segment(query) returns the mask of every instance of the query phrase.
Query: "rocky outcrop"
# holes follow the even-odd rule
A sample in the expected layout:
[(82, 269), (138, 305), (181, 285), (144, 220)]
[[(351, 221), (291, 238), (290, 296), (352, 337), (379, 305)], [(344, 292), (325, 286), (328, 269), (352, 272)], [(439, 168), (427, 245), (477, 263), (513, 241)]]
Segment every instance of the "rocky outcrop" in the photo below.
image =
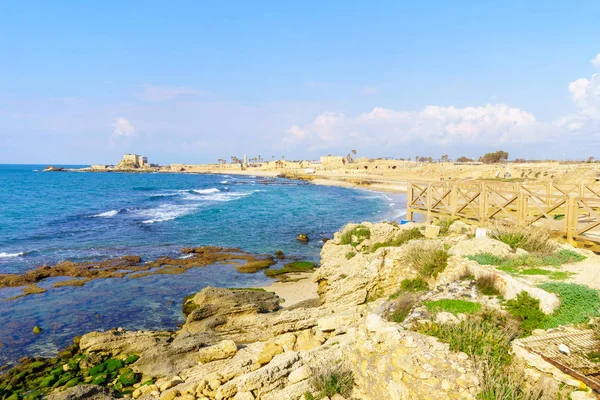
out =
[(467, 354), (452, 352), (447, 344), (440, 343), (437, 339), (400, 328), (396, 324), (384, 321), (378, 314), (368, 313), (363, 323), (352, 328), (348, 334), (351, 341), (348, 351), (347, 357), (354, 373), (360, 399), (368, 400), (443, 399), (475, 399), (479, 389), (479, 382), (476, 369)]
[[(404, 325), (385, 320), (388, 296), (398, 290), (403, 279), (414, 279), (419, 273), (406, 259), (406, 253), (421, 242), (406, 246), (372, 246), (376, 243), (389, 243), (405, 230), (417, 227), (414, 223), (401, 226), (386, 223), (360, 224), (369, 230), (369, 237), (351, 238), (352, 244), (342, 244), (342, 236), (338, 233), (322, 247), (321, 265), (312, 276), (319, 285), (319, 305), (301, 305), (287, 309), (281, 309), (281, 299), (274, 294), (261, 290), (205, 288), (185, 302), (186, 322), (178, 332), (128, 332), (121, 330), (83, 335), (79, 347), (87, 353), (139, 354), (140, 358), (130, 366), (143, 375), (148, 384), (136, 386), (132, 397), (142, 399), (243, 399), (299, 399), (307, 392), (313, 392), (315, 378), (342, 369), (351, 370), (355, 380), (353, 399), (475, 399), (480, 387), (479, 377), (471, 359), (433, 338), (407, 329)], [(466, 228), (459, 226), (449, 237), (442, 237), (436, 228), (434, 238), (424, 241), (436, 249), (451, 247), (452, 256), (448, 259), (446, 268), (435, 277), (428, 278), (431, 290), (428, 299), (444, 298), (455, 290), (463, 294), (474, 289), (474, 283), (455, 283), (468, 273), (477, 277), (494, 273), (500, 290), (508, 299), (513, 292), (525, 290), (538, 299), (548, 311), (558, 304), (556, 297), (505, 274), (482, 266), (462, 256), (483, 251), (501, 255), (508, 251), (504, 244), (491, 239), (469, 241), (463, 237)], [(446, 312), (444, 323), (455, 323), (461, 318)], [(465, 239), (475, 250), (461, 244)], [(424, 317), (424, 313), (411, 322)]]

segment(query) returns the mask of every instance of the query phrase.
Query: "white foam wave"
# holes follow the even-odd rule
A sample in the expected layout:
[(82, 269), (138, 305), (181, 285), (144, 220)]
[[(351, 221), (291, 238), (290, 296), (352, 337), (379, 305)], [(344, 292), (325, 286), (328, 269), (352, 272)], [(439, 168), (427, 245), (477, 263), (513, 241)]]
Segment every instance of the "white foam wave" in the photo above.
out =
[(192, 192), (199, 194), (207, 194), (216, 193), (220, 192), (220, 190), (216, 188), (210, 188), (210, 189), (192, 190)]
[(191, 195), (183, 197), (184, 200), (199, 201), (206, 202), (204, 201), (224, 202), (232, 201), (249, 195), (254, 192), (217, 192), (219, 193), (214, 193), (206, 195), (201, 196)]
[(192, 213), (197, 207), (180, 205), (165, 204), (153, 209), (144, 210), (138, 211), (138, 215), (143, 218), (148, 218), (141, 221), (146, 224), (151, 224), (159, 222), (163, 222), (175, 219), (182, 216)]
[(0, 252), (0, 258), (10, 258), (22, 256), (24, 253), (22, 252), (14, 253)]
[(230, 182), (228, 180), (224, 180), (219, 182), (222, 184), (226, 184)]
[(116, 216), (119, 212), (119, 210), (111, 210), (93, 216), (93, 217), (108, 218)]

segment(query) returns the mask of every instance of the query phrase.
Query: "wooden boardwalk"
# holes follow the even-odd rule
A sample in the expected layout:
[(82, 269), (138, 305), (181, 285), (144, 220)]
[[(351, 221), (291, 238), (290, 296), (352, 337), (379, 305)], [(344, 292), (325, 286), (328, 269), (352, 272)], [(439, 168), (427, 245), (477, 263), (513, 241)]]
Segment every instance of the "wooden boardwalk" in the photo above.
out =
[(544, 227), (564, 236), (574, 246), (588, 248), (594, 251), (600, 251), (600, 185), (592, 184), (567, 184), (563, 185), (543, 184), (505, 183), (473, 181), (461, 182), (409, 182), (407, 193), (407, 219), (412, 220), (415, 213), (424, 214), (429, 222), (436, 218), (441, 219), (452, 218), (476, 225), (485, 225), (493, 221), (506, 221), (522, 225), (532, 225)]

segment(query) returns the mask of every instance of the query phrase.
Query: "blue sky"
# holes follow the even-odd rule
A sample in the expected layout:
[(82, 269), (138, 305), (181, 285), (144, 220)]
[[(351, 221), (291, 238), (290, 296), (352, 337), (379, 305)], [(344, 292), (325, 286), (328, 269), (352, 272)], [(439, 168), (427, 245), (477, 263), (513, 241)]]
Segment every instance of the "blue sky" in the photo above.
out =
[(477, 156), (490, 150), (505, 149), (514, 157), (599, 157), (600, 127), (600, 1), (542, 1), (300, 2), (150, 1), (138, 2), (0, 1), (0, 163), (113, 163), (125, 152), (143, 153), (156, 162), (209, 162), (234, 155), (284, 156), (289, 159), (315, 158), (323, 154), (346, 154), (354, 148), (363, 156)]

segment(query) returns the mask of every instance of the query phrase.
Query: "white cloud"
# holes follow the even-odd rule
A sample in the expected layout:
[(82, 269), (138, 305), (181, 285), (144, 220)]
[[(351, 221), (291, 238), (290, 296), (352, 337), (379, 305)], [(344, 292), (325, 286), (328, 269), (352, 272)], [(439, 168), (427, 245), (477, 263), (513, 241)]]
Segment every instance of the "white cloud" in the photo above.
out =
[(367, 86), (362, 89), (362, 93), (365, 95), (375, 95), (379, 93), (379, 89), (377, 87), (371, 86)]
[(135, 127), (128, 119), (123, 117), (118, 117), (112, 125), (114, 129), (112, 136), (114, 139), (123, 138), (127, 138), (131, 137), (135, 135)]
[(370, 112), (350, 117), (340, 113), (326, 112), (316, 117), (313, 122), (303, 127), (295, 125), (286, 131), (285, 142), (289, 144), (297, 144), (308, 142), (314, 148), (353, 143), (380, 146), (402, 145), (415, 141), (439, 145), (452, 144), (467, 141), (471, 144), (481, 144), (530, 143), (539, 138), (542, 133), (548, 133), (549, 129), (536, 121), (535, 117), (530, 113), (504, 104), (488, 104), (484, 106), (459, 108), (454, 107), (428, 106), (417, 112), (397, 111), (380, 107), (373, 108)]
[(149, 84), (140, 85), (142, 90), (139, 94), (139, 97), (143, 100), (153, 102), (157, 102), (166, 101), (185, 96), (192, 96), (201, 94), (205, 93), (197, 89), (186, 87), (162, 87)]
[(600, 69), (600, 53), (599, 53), (592, 59), (590, 61), (595, 68)]

